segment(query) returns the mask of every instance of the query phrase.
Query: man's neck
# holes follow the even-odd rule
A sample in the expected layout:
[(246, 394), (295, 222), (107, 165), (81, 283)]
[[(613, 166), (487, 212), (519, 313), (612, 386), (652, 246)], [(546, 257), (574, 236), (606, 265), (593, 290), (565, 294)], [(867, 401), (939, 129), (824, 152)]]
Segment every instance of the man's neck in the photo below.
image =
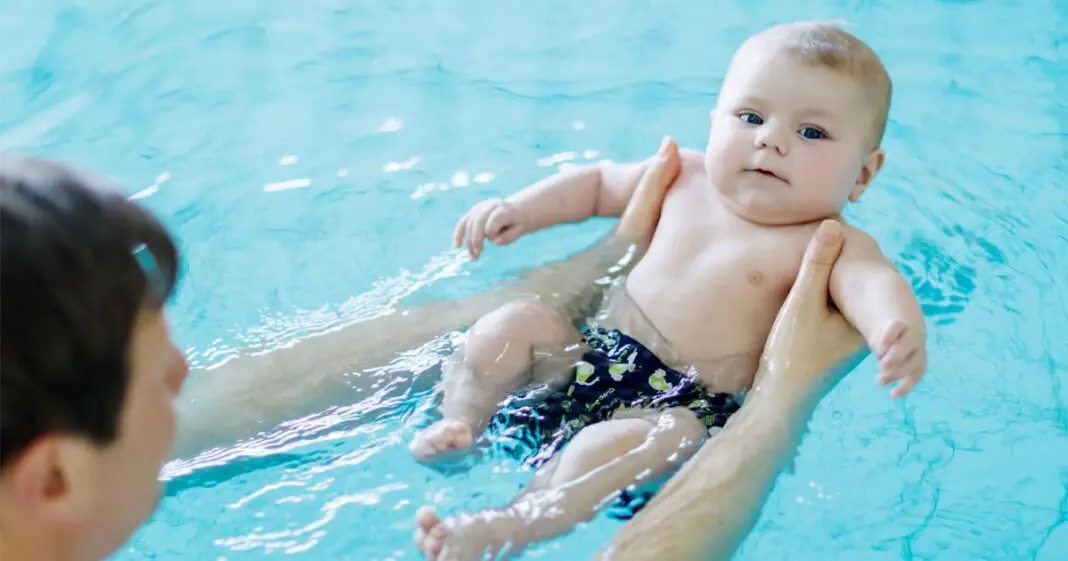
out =
[(60, 550), (64, 541), (51, 536), (45, 536), (40, 533), (20, 527), (14, 528), (4, 525), (0, 530), (0, 557), (5, 561), (60, 561), (65, 559)]

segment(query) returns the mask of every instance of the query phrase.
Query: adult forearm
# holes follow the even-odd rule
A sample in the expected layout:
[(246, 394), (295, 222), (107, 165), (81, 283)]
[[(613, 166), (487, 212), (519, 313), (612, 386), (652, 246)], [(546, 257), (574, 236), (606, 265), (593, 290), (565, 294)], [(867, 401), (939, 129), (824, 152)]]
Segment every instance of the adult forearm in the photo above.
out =
[(799, 442), (798, 431), (787, 430), (789, 415), (784, 414), (773, 417), (737, 417), (733, 424), (706, 444), (644, 509), (622, 529), (611, 545), (598, 559), (617, 561), (637, 560), (682, 561), (729, 560), (748, 534), (759, 517), (761, 509), (779, 473), (787, 464)]
[(758, 389), (751, 394), (743, 407), (728, 423), (724, 429), (701, 448), (642, 511), (621, 530), (614, 541), (597, 559), (623, 561), (633, 560), (684, 561), (729, 560), (744, 541), (759, 518), (761, 510), (779, 475), (792, 461), (800, 444), (808, 419), (829, 387), (828, 380), (765, 374)]
[(379, 396), (431, 387), (435, 378), (418, 378), (407, 372), (384, 374), (374, 370), (386, 366), (401, 353), (414, 349), (448, 332), (466, 328), (484, 314), (521, 295), (541, 297), (577, 318), (595, 306), (604, 288), (596, 280), (625, 272), (625, 267), (613, 268), (628, 253), (628, 245), (611, 235), (585, 250), (565, 259), (530, 270), (520, 278), (494, 290), (463, 299), (432, 302), (343, 327), (270, 350), (247, 349), (223, 364), (192, 374), (178, 403), (178, 433), (174, 457), (189, 457), (214, 446), (224, 446), (276, 426), (280, 422), (318, 412), (332, 405), (360, 400), (372, 394)]
[(383, 316), (342, 327), (334, 331), (315, 335), (287, 346), (264, 351), (244, 350), (226, 362), (192, 374), (178, 402), (178, 436), (173, 453), (177, 457), (188, 457), (215, 446), (224, 446), (273, 428), (281, 422), (321, 411), (332, 405), (354, 402), (372, 395), (388, 397), (378, 392), (396, 393), (428, 387), (433, 381), (421, 380), (408, 371), (386, 377), (375, 370), (386, 365), (400, 353), (427, 343), (435, 337), (473, 322), (480, 312), (492, 310), (495, 303), (504, 301), (493, 294), (484, 294), (457, 302), (440, 302), (418, 308), (413, 314), (395, 311)]

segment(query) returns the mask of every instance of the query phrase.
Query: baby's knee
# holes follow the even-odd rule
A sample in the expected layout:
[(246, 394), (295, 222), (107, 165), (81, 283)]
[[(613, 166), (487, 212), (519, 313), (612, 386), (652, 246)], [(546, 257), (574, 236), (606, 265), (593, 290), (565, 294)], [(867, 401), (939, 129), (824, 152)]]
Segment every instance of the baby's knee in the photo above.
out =
[(540, 300), (532, 298), (521, 298), (507, 303), (480, 319), (473, 327), (469, 336), (493, 338), (516, 342), (523, 342), (534, 345), (563, 342), (573, 338), (574, 329), (563, 315), (551, 306)]
[(624, 419), (614, 419), (589, 425), (581, 430), (574, 438), (568, 446), (573, 452), (584, 456), (592, 454), (599, 458), (609, 459), (623, 456), (645, 443), (655, 426), (649, 419), (637, 418), (628, 418)]
[(465, 363), (476, 370), (491, 370), (529, 368), (535, 362), (534, 350), (543, 346), (559, 345), (577, 336), (573, 328), (550, 306), (534, 299), (519, 299), (506, 304), (480, 318), (467, 334), (461, 350), (456, 356), (462, 356)]
[(650, 431), (649, 441), (655, 445), (690, 453), (703, 443), (708, 436), (707, 429), (694, 412), (684, 407), (674, 407), (658, 412), (654, 417), (650, 415), (651, 420), (655, 423), (655, 427)]

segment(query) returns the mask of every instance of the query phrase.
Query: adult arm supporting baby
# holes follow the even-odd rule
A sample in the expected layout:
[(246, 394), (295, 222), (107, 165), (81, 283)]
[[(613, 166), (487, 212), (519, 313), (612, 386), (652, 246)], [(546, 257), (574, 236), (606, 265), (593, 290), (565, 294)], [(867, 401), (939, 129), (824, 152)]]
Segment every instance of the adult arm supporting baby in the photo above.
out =
[(841, 225), (826, 221), (819, 230), (829, 238), (820, 242), (818, 234), (807, 251), (798, 279), (780, 312), (768, 340), (753, 389), (740, 409), (720, 433), (710, 439), (636, 516), (622, 530), (598, 558), (603, 561), (649, 560), (667, 561), (730, 560), (754, 526), (779, 474), (790, 464), (799, 447), (807, 422), (822, 399), (846, 371), (853, 369), (864, 348), (862, 337), (840, 315), (831, 311), (827, 301), (829, 276), (841, 246)]
[[(602, 288), (593, 281), (604, 276), (627, 252), (612, 236), (571, 257), (537, 268), (509, 285), (466, 298), (433, 302), (411, 308), (394, 310), (385, 315), (352, 324), (274, 349), (245, 349), (226, 362), (192, 373), (178, 402), (178, 435), (172, 456), (189, 457), (210, 448), (231, 445), (240, 440), (274, 428), (281, 422), (309, 415), (336, 405), (369, 397), (388, 380), (396, 391), (417, 390), (431, 386), (435, 380), (418, 378), (406, 372), (393, 375), (387, 380), (376, 370), (389, 365), (399, 354), (416, 349), (451, 331), (464, 329), (483, 315), (521, 295), (535, 295), (546, 299), (584, 301), (594, 300)], [(412, 376), (398, 385), (393, 376)]]

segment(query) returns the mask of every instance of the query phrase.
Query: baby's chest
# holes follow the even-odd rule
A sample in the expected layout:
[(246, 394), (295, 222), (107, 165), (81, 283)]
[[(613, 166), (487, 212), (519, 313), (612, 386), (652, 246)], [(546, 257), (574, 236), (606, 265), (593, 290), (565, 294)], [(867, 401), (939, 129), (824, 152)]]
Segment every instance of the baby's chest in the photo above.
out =
[(665, 211), (647, 258), (653, 268), (672, 277), (675, 285), (684, 284), (691, 290), (711, 297), (710, 291), (730, 297), (784, 298), (794, 283), (807, 242), (813, 230), (807, 225), (768, 227), (744, 221), (708, 199), (695, 190), (689, 190), (665, 204)]
[(696, 265), (700, 276), (715, 282), (719, 288), (730, 293), (755, 297), (784, 298), (795, 280), (799, 269), (801, 256), (787, 239), (776, 241), (723, 236), (711, 242), (698, 256)]
[(652, 249), (661, 249), (665, 254), (665, 260), (674, 262), (676, 268), (685, 268), (691, 277), (722, 286), (733, 285), (740, 289), (775, 291), (792, 286), (799, 268), (804, 250), (806, 233), (797, 227), (783, 227), (771, 228), (750, 224), (733, 217), (691, 217), (674, 222), (668, 229), (662, 227)]

